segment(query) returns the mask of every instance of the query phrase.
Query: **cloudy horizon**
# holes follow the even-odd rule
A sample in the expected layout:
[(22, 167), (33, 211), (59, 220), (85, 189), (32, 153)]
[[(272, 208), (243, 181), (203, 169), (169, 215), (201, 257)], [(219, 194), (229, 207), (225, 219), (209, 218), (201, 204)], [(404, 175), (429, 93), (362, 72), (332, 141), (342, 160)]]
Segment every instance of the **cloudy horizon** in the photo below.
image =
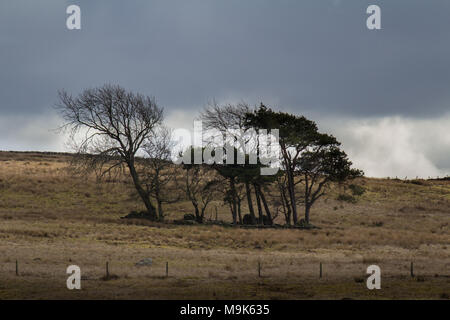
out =
[[(111, 83), (157, 98), (159, 104), (165, 108), (166, 122), (173, 128), (191, 128), (193, 118), (213, 99), (220, 103), (245, 101), (253, 106), (263, 102), (275, 109), (304, 115), (317, 122), (320, 130), (336, 136), (356, 167), (372, 177), (434, 177), (450, 175), (450, 41), (449, 1), (435, 0), (432, 5), (421, 1), (338, 1), (250, 0), (128, 1), (125, 7), (119, 0), (99, 1), (16, 0), (1, 2), (0, 7), (0, 66), (0, 150), (35, 151), (68, 151), (64, 137), (53, 131), (62, 123), (53, 107), (57, 99), (57, 91), (63, 88), (75, 95), (85, 88)], [(80, 5), (82, 13), (82, 29), (69, 31), (65, 26), (66, 8), (71, 4)], [(371, 4), (380, 5), (382, 12), (382, 30), (371, 31), (366, 28), (366, 8)]]

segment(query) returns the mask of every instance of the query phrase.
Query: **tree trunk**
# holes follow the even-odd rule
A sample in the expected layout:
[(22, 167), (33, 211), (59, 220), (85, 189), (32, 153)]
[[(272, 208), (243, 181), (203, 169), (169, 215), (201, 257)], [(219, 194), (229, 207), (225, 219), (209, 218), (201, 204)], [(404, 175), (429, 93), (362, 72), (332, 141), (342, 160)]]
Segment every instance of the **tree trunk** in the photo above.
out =
[(236, 218), (236, 215), (234, 210), (233, 207), (233, 203), (231, 202), (229, 204), (232, 215), (233, 223), (235, 226), (237, 222)]
[(197, 204), (193, 202), (193, 205), (195, 209), (195, 214), (196, 220), (198, 223), (202, 223), (202, 217), (201, 217), (199, 209)]
[(295, 198), (295, 187), (294, 174), (293, 169), (289, 160), (288, 152), (286, 146), (283, 144), (281, 144), (281, 148), (283, 156), (284, 163), (287, 177), (287, 187), (290, 200), (290, 204), (292, 209), (293, 221), (294, 224), (297, 224), (298, 220), (297, 208)]
[(241, 201), (238, 197), (237, 202), (237, 206), (238, 214), (239, 224), (242, 225), (242, 221), (241, 206)]
[(251, 218), (251, 224), (256, 224), (256, 219), (253, 205), (252, 201), (250, 185), (247, 181), (245, 184), (246, 190), (247, 199), (248, 203), (249, 211)]
[(127, 163), (131, 174), (134, 185), (146, 208), (149, 215), (151, 219), (156, 220), (156, 209), (151, 202), (148, 193), (145, 191), (140, 183), (138, 175), (134, 165), (134, 161), (130, 161)]
[(234, 180), (232, 177), (230, 180), (230, 188), (232, 195), (231, 199), (232, 203), (232, 212), (233, 224), (236, 225), (237, 223), (237, 211), (236, 190)]
[(280, 190), (282, 201), (283, 207), (285, 214), (285, 221), (287, 225), (291, 225), (291, 207), (286, 195), (285, 190), (283, 190), (283, 187), (280, 187), (281, 190)]
[(201, 222), (199, 223), (203, 223), (206, 209), (206, 206), (204, 206), (203, 208), (202, 206), (201, 215)]
[(288, 181), (288, 188), (290, 199), (292, 210), (293, 217), (293, 221), (294, 225), (297, 224), (298, 220), (297, 208), (296, 204), (295, 193), (295, 189), (293, 173), (292, 173), (290, 167), (287, 171)]
[(289, 207), (287, 207), (287, 210), (285, 216), (286, 223), (289, 227), (291, 224), (291, 208)]
[(236, 203), (237, 202), (233, 201), (232, 206), (232, 213), (233, 225), (236, 225), (237, 223), (237, 212)]
[(305, 203), (305, 223), (308, 224), (310, 223), (310, 213), (311, 205), (307, 203)]
[(258, 191), (259, 193), (267, 215), (270, 226), (271, 225), (273, 224), (272, 217), (269, 206), (268, 205), (265, 197), (264, 194), (261, 189), (259, 185), (258, 186)]
[(155, 193), (154, 193), (156, 200), (157, 206), (158, 218), (161, 222), (162, 221), (164, 220), (164, 216), (162, 204), (163, 203), (160, 191), (159, 184), (157, 184), (155, 188)]
[(162, 221), (164, 220), (164, 215), (162, 206), (162, 202), (159, 198), (159, 196), (157, 200), (158, 217), (159, 220)]
[(257, 186), (258, 185), (254, 184), (255, 193), (258, 211), (259, 219), (259, 224), (263, 224), (264, 223), (263, 219), (263, 215), (261, 201)]

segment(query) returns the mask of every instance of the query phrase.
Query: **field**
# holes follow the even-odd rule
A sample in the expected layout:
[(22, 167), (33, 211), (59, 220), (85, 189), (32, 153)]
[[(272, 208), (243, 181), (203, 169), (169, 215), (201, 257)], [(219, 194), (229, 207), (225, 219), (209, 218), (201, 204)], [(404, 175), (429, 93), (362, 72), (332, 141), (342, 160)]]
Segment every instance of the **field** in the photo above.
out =
[[(99, 183), (93, 178), (74, 177), (66, 170), (70, 155), (0, 152), (0, 299), (345, 299), (450, 299), (450, 180), (404, 181), (393, 179), (361, 179), (357, 182), (367, 190), (355, 203), (337, 201), (337, 189), (312, 209), (312, 223), (321, 228), (312, 230), (292, 229), (248, 229), (210, 225), (180, 225), (119, 218), (134, 210), (143, 209), (128, 180)], [(382, 273), (382, 290), (368, 290), (366, 286), (366, 267), (372, 264), (380, 265)], [(80, 266), (82, 273), (82, 290), (67, 290), (66, 285), (66, 268), (73, 264)], [(193, 210), (189, 201), (166, 205), (167, 220), (179, 219)], [(207, 217), (215, 217), (216, 207), (219, 220), (229, 220), (230, 213), (219, 199), (208, 208)], [(139, 267), (134, 265), (143, 258), (153, 258), (152, 266)], [(105, 262), (109, 262), (110, 279), (105, 279)], [(414, 278), (410, 274), (410, 262), (414, 263)], [(319, 278), (319, 264), (323, 265), (323, 277)], [(17, 259), (19, 275), (15, 275)]]

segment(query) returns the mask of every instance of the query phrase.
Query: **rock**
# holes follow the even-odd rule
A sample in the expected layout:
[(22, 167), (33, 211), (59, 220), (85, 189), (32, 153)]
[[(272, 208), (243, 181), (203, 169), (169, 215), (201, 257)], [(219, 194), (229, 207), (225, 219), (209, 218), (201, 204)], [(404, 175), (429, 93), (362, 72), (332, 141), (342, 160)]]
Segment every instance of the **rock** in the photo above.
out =
[(142, 211), (138, 212), (137, 211), (133, 211), (131, 212), (125, 216), (121, 217), (121, 219), (145, 219), (153, 221), (154, 220), (152, 216), (146, 211)]
[(189, 221), (196, 220), (195, 215), (191, 214), (185, 214), (184, 216), (184, 220)]
[(180, 220), (174, 220), (173, 223), (179, 225), (194, 225), (198, 223), (194, 220), (186, 220), (182, 219)]
[(141, 260), (134, 265), (138, 266), (151, 266), (152, 264), (152, 258), (146, 258)]
[(250, 214), (245, 214), (243, 217), (243, 224), (246, 225), (252, 225), (253, 223), (252, 224), (252, 219)]

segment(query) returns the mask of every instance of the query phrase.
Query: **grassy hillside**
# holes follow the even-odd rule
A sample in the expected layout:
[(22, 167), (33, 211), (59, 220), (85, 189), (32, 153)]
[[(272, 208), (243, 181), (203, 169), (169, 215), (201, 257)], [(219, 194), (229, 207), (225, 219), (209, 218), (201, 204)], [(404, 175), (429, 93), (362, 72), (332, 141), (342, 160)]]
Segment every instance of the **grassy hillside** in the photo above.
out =
[[(67, 299), (104, 298), (149, 298), (222, 299), (229, 298), (262, 299), (393, 298), (448, 299), (450, 294), (450, 181), (407, 181), (364, 178), (357, 182), (367, 190), (354, 204), (336, 200), (339, 190), (333, 190), (328, 198), (320, 201), (312, 210), (311, 219), (320, 229), (309, 230), (291, 229), (246, 229), (216, 226), (185, 226), (119, 218), (133, 210), (140, 211), (142, 207), (128, 179), (98, 184), (93, 178), (73, 177), (66, 169), (71, 155), (0, 152), (0, 299), (23, 298), (60, 298)], [(72, 264), (80, 265), (83, 277), (81, 292), (66, 289), (66, 267)], [(371, 264), (378, 264), (382, 271), (382, 289), (377, 291), (367, 290), (365, 269)], [(192, 213), (192, 205), (186, 201), (165, 206), (168, 220), (181, 219), (185, 213)], [(229, 211), (218, 198), (208, 209), (207, 217), (215, 217), (216, 207), (219, 220), (231, 220)], [(154, 259), (151, 267), (136, 267), (135, 262), (148, 257)], [(107, 260), (110, 266), (110, 272), (119, 278), (103, 280)], [(415, 278), (410, 277), (410, 262), (414, 261)], [(319, 262), (323, 262), (323, 278), (319, 279)], [(16, 259), (19, 264), (19, 276), (15, 275)], [(169, 265), (169, 278), (165, 277), (167, 261)], [(258, 261), (261, 266), (261, 277), (258, 277)]]

